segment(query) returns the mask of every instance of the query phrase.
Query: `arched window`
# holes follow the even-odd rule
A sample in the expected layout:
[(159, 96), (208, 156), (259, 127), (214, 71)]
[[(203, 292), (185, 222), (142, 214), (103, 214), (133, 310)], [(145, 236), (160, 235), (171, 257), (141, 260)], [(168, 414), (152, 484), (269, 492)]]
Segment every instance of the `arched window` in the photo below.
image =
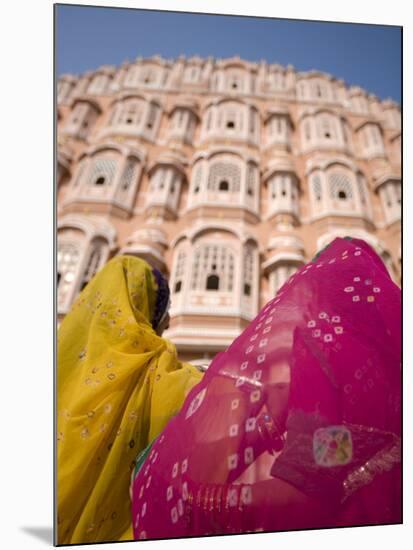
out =
[(244, 273), (243, 282), (244, 280), (243, 288), (243, 292), (244, 296), (251, 296), (252, 292), (253, 278), (253, 264), (254, 266), (253, 252), (251, 248), (247, 247), (244, 254)]
[(318, 202), (322, 200), (322, 187), (321, 180), (320, 176), (317, 174), (313, 176), (312, 180), (312, 184), (313, 194), (316, 201)]
[(178, 255), (175, 270), (174, 278), (174, 282), (172, 290), (174, 294), (180, 293), (182, 289), (185, 274), (186, 252), (181, 250)]
[(143, 103), (137, 100), (132, 100), (134, 101), (129, 101), (125, 104), (118, 123), (122, 124), (133, 125), (138, 125), (141, 121), (142, 116), (143, 112)]
[(149, 110), (147, 120), (146, 125), (148, 129), (152, 129), (153, 128), (156, 116), (156, 108), (154, 104), (152, 102), (149, 106)]
[(206, 286), (206, 290), (219, 290), (219, 276), (215, 275), (216, 274), (212, 274), (207, 277)]
[(68, 283), (72, 284), (74, 280), (80, 254), (79, 247), (77, 244), (71, 243), (59, 243), (58, 247), (57, 264), (57, 285)]
[(378, 124), (369, 122), (360, 127), (357, 132), (358, 136), (359, 145), (361, 150), (362, 155), (368, 157), (366, 158), (377, 156), (385, 156), (384, 144), (380, 128)]
[(195, 168), (195, 169), (192, 182), (192, 187), (193, 191), (195, 194), (199, 193), (201, 187), (202, 175), (202, 164), (198, 163)]
[(116, 171), (117, 166), (117, 162), (113, 159), (96, 159), (93, 164), (90, 173), (88, 180), (91, 185), (101, 186), (105, 185), (109, 186), (113, 181)]
[(247, 186), (246, 184), (247, 191), (247, 195), (252, 196), (250, 197), (254, 196), (256, 187), (256, 171), (253, 165), (249, 163), (247, 167)]
[(217, 161), (210, 168), (208, 180), (208, 189), (212, 191), (225, 190), (233, 192), (237, 192), (240, 190), (241, 172), (240, 168), (236, 163)]
[(289, 213), (296, 216), (298, 215), (298, 183), (295, 175), (289, 172), (281, 172), (276, 171), (268, 180), (268, 211), (269, 215), (272, 215), (280, 213)]
[(325, 116), (321, 117), (320, 124), (321, 134), (324, 139), (333, 139), (334, 135), (332, 126), (328, 116), (324, 115)]
[(357, 174), (357, 185), (360, 199), (361, 203), (364, 207), (367, 205), (367, 197), (366, 186), (364, 178), (361, 174)]
[(329, 175), (328, 179), (330, 190), (330, 195), (333, 199), (337, 198), (344, 201), (349, 199), (353, 197), (352, 190), (352, 186), (349, 178), (346, 174), (339, 172), (334, 172)]
[(58, 307), (60, 308), (64, 305), (76, 282), (77, 271), (80, 258), (80, 247), (78, 243), (65, 242), (61, 242), (58, 244), (57, 265), (57, 287)]
[(217, 290), (225, 292), (232, 292), (234, 285), (234, 253), (226, 245), (208, 244), (202, 246), (195, 251), (193, 261), (191, 287), (192, 290)]
[(380, 197), (386, 222), (391, 223), (400, 219), (401, 213), (401, 185), (399, 180), (388, 179), (380, 185), (377, 191)]
[(128, 159), (124, 168), (122, 175), (121, 174), (120, 185), (121, 189), (126, 191), (130, 188), (132, 183), (135, 176), (135, 169), (137, 164), (135, 160), (131, 159)]

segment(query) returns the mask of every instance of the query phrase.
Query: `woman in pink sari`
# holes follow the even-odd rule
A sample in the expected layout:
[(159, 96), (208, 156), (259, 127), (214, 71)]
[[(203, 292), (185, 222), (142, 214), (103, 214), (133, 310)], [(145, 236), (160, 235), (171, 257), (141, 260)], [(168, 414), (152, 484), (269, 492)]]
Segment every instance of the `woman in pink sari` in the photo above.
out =
[(249, 326), (226, 351), (215, 358), (202, 380), (189, 394), (179, 414), (171, 420), (163, 432), (139, 459), (132, 485), (132, 517), (135, 538), (166, 538), (252, 532), (392, 523), (401, 523), (401, 477), (400, 454), (401, 418), (401, 314), (400, 291), (390, 278), (383, 263), (371, 248), (360, 240), (337, 239), (317, 257), (292, 276)]

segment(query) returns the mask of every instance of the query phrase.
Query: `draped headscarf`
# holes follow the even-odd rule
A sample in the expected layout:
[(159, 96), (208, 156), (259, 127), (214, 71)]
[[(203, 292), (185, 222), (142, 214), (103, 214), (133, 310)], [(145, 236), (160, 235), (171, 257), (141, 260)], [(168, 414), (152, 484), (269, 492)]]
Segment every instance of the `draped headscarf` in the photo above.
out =
[(153, 271), (147, 263), (131, 256), (117, 256), (105, 265), (82, 292), (61, 324), (58, 335), (57, 390), (57, 538), (59, 544), (72, 544), (90, 542), (115, 541), (121, 538), (132, 538), (130, 510), (129, 484), (137, 453), (152, 441), (179, 410), (188, 391), (201, 379), (202, 375), (196, 368), (179, 362), (174, 345), (154, 332), (166, 314), (169, 298), (169, 289), (161, 274)]
[(334, 526), (400, 522), (401, 350), (401, 314), (400, 289), (393, 283), (382, 261), (367, 244), (359, 240), (337, 239), (317, 257), (294, 274), (231, 346), (212, 361), (201, 383), (188, 395), (180, 412), (155, 441), (134, 478), (132, 514), (135, 539), (162, 538)]

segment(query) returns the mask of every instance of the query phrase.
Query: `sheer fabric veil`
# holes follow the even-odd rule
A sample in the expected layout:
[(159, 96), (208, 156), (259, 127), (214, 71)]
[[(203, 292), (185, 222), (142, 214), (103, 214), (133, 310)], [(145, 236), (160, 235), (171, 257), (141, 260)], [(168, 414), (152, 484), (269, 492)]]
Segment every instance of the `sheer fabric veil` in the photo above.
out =
[(178, 415), (172, 419), (155, 443), (133, 482), (132, 518), (135, 538), (165, 538), (331, 526), (400, 522), (401, 348), (401, 290), (394, 284), (381, 260), (367, 244), (359, 240), (336, 239), (321, 255), (294, 274), (229, 348), (215, 358), (199, 384), (192, 389)]

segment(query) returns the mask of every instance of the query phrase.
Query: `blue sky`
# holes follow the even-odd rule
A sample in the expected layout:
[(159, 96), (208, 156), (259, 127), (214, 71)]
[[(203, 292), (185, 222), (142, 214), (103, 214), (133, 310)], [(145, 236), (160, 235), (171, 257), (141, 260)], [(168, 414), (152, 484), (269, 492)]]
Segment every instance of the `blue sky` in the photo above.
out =
[(105, 64), (118, 65), (126, 60), (132, 61), (139, 56), (146, 57), (156, 54), (166, 58), (175, 58), (180, 55), (223, 58), (238, 55), (242, 58), (253, 61), (264, 59), (269, 62), (277, 62), (283, 65), (291, 64), (299, 71), (315, 69), (327, 72), (349, 84), (358, 85), (382, 98), (390, 97), (397, 101), (401, 99), (401, 28), (392, 26), (346, 24), (208, 15), (63, 5), (59, 5), (57, 9), (56, 28), (57, 74), (69, 73), (78, 74)]

